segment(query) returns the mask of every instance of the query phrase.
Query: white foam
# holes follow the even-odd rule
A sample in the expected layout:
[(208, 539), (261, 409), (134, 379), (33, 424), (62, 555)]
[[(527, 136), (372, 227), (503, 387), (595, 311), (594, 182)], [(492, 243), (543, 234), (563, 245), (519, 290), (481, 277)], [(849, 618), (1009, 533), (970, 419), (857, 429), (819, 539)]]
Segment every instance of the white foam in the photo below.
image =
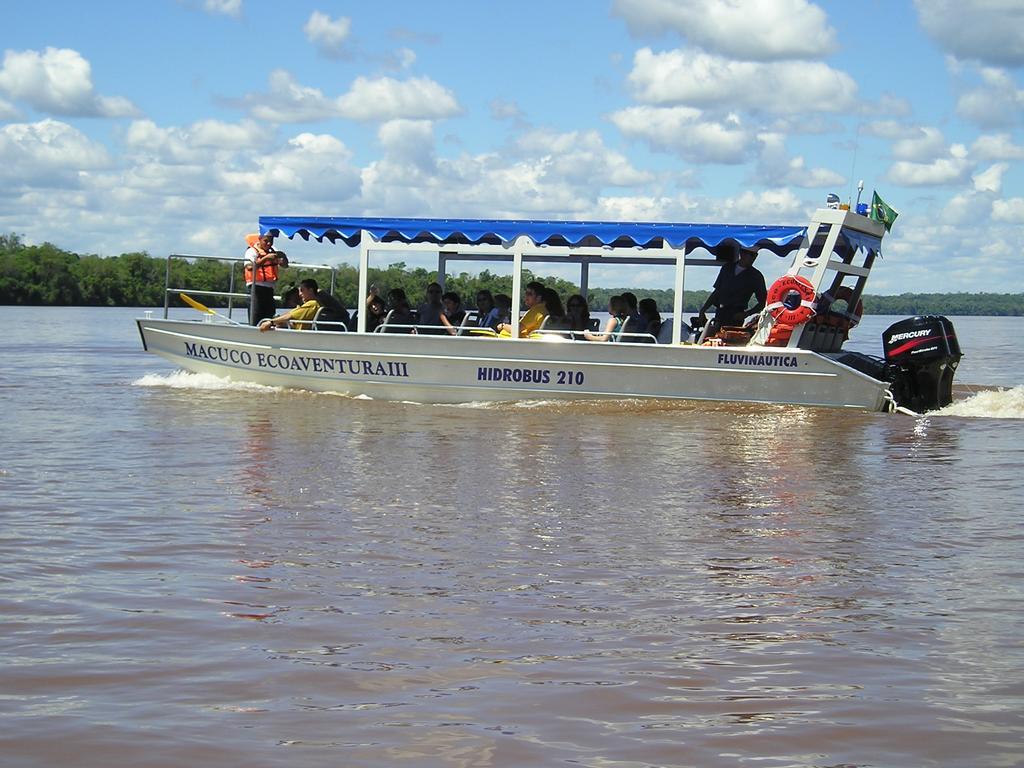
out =
[(1024, 384), (1008, 389), (1002, 389), (981, 391), (961, 401), (956, 401), (945, 408), (930, 413), (928, 415), (985, 418), (1024, 419)]
[(281, 391), (281, 387), (274, 387), (245, 382), (234, 381), (207, 373), (198, 373), (179, 370), (169, 374), (148, 374), (132, 382), (134, 386), (155, 387), (165, 387), (175, 389), (247, 391), (257, 391), (272, 392)]

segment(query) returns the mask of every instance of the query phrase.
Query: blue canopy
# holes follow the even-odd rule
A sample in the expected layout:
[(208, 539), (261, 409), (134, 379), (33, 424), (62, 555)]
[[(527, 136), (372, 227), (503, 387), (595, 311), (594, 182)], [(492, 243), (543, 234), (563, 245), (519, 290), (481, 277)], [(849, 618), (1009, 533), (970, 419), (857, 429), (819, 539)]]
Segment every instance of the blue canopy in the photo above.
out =
[(259, 233), (335, 241), (340, 240), (350, 246), (358, 245), (364, 230), (379, 241), (411, 243), (504, 245), (510, 243), (520, 236), (525, 236), (538, 245), (660, 248), (665, 240), (673, 247), (704, 248), (711, 250), (728, 241), (784, 255), (798, 248), (806, 232), (806, 227), (668, 223), (469, 219), (312, 217), (263, 216), (259, 218)]

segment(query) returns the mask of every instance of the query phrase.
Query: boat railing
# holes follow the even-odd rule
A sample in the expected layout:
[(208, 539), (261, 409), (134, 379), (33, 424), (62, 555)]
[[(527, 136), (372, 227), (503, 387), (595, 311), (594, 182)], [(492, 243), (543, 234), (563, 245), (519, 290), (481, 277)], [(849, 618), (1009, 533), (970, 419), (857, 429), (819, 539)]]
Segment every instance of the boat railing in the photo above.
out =
[[(164, 318), (168, 317), (172, 297), (184, 292), (193, 295), (211, 298), (227, 299), (227, 317), (232, 318), (235, 301), (251, 301), (252, 296), (249, 290), (241, 291), (237, 290), (238, 282), (237, 268), (239, 264), (243, 265), (243, 273), (241, 277), (241, 284), (244, 288), (244, 265), (247, 260), (243, 257), (230, 257), (199, 254), (169, 254), (166, 259), (164, 301)], [(193, 289), (187, 286), (171, 286), (171, 268), (173, 259), (192, 261), (203, 261), (226, 262), (230, 264), (228, 288), (222, 291)], [(330, 271), (330, 283), (329, 292), (333, 295), (336, 285), (337, 267), (323, 264), (314, 264), (290, 261), (287, 268), (294, 269)], [(280, 300), (282, 296), (276, 295), (275, 299)]]

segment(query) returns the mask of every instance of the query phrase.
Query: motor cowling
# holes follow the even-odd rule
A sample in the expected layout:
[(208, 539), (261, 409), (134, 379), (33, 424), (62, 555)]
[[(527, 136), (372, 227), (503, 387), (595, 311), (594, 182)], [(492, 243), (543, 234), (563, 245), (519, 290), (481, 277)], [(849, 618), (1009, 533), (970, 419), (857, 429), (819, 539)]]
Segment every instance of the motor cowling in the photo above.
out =
[(882, 338), (886, 369), (885, 378), (892, 383), (892, 393), (897, 404), (920, 413), (944, 407), (952, 402), (952, 383), (954, 374), (962, 355), (953, 325), (946, 317), (934, 315), (913, 317), (897, 322), (883, 332)]

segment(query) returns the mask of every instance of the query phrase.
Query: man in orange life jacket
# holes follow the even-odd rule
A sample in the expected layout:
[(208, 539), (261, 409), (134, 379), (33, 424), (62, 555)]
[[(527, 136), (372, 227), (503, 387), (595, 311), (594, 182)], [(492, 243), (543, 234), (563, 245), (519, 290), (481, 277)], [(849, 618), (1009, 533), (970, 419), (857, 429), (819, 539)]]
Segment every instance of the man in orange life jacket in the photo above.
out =
[[(245, 236), (248, 247), (245, 253), (245, 283), (253, 299), (250, 311), (250, 322), (257, 326), (262, 319), (273, 317), (276, 311), (275, 290), (278, 277), (278, 268), (288, 266), (287, 256), (273, 249), (273, 237), (268, 234), (262, 236), (252, 234)], [(253, 290), (254, 277), (253, 272), (255, 265), (255, 289)]]

